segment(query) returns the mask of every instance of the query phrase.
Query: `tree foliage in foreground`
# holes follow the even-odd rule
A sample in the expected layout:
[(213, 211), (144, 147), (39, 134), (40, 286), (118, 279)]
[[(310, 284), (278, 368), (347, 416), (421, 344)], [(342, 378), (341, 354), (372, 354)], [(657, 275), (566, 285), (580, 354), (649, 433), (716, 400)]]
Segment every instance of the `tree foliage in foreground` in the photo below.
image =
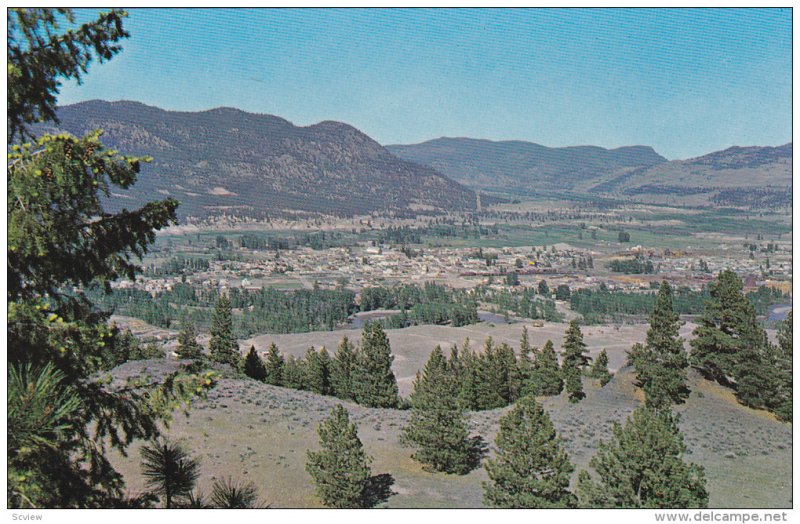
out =
[(199, 476), (199, 462), (191, 457), (187, 451), (181, 444), (160, 439), (142, 447), (141, 452), (142, 461), (141, 466), (146, 485), (155, 494), (163, 497), (164, 507), (168, 509), (175, 507), (176, 500), (189, 496), (192, 491)]
[(631, 416), (623, 426), (615, 422), (612, 439), (608, 442), (601, 442), (596, 455), (589, 462), (597, 478), (582, 470), (579, 476), (577, 491), (582, 506), (600, 508), (705, 508), (709, 498), (705, 486), (705, 475), (702, 466), (685, 462), (682, 457), (686, 449), (674, 415), (667, 410), (659, 411), (640, 406)]
[[(8, 15), (7, 105), (9, 130), (7, 181), (7, 266), (8, 270), (7, 361), (11, 375), (17, 373), (36, 394), (49, 395), (53, 390), (43, 384), (58, 382), (58, 390), (67, 398), (77, 398), (77, 407), (58, 423), (59, 432), (45, 432), (48, 445), (29, 448), (12, 438), (8, 442), (8, 505), (12, 507), (102, 507), (133, 506), (143, 502), (126, 498), (123, 479), (108, 459), (109, 448), (124, 453), (133, 440), (154, 438), (159, 432), (159, 422), (169, 417), (172, 409), (212, 382), (214, 378), (170, 376), (157, 387), (130, 384), (114, 389), (102, 380), (102, 373), (117, 363), (118, 353), (130, 345), (117, 327), (106, 325), (107, 315), (98, 312), (80, 291), (91, 285), (102, 285), (121, 277), (134, 277), (137, 261), (154, 241), (156, 231), (175, 221), (176, 200), (147, 203), (143, 208), (110, 213), (103, 208), (103, 200), (115, 189), (131, 188), (146, 158), (128, 157), (102, 146), (100, 130), (81, 137), (45, 134), (33, 139), (33, 125), (54, 118), (57, 91), (63, 79), (80, 78), (94, 56), (106, 61), (119, 51), (118, 42), (128, 35), (120, 26), (126, 13), (114, 10), (71, 30), (61, 30), (59, 22), (72, 19), (70, 10), (10, 9)], [(30, 423), (29, 413), (18, 411), (8, 427)], [(41, 400), (27, 399), (33, 406)]]
[(341, 405), (337, 405), (332, 411), (329, 417), (322, 422), (318, 428), (321, 450), (307, 452), (306, 470), (312, 477), (316, 485), (316, 491), (325, 506), (335, 508), (361, 508), (365, 506), (366, 496), (365, 490), (371, 474), (369, 466), (370, 461), (357, 434), (357, 426), (350, 422), (347, 410)]
[(574, 469), (548, 415), (532, 396), (527, 396), (517, 402), (514, 408), (500, 420), (500, 428), (495, 441), (497, 453), (494, 459), (487, 459), (485, 466), (490, 482), (484, 482), (484, 501), (491, 506), (503, 508), (570, 508), (576, 505), (576, 498), (569, 490), (570, 476)]
[(435, 471), (458, 474), (465, 474), (472, 470), (476, 463), (474, 445), (469, 438), (469, 430), (465, 413), (459, 404), (457, 396), (458, 388), (455, 377), (450, 371), (447, 359), (442, 352), (438, 345), (432, 353), (422, 373), (418, 375), (414, 385), (414, 392), (411, 398), (412, 410), (410, 421), (403, 431), (402, 441), (418, 448), (412, 457)]

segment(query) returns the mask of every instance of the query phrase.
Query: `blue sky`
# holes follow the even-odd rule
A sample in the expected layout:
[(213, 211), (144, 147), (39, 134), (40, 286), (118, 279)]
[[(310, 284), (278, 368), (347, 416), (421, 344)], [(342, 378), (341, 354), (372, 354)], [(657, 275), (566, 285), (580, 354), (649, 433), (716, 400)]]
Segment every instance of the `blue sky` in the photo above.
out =
[(791, 141), (791, 9), (504, 9), (500, 10), (430, 9), (391, 10), (349, 9), (216, 9), (132, 9), (125, 25), (131, 34), (122, 53), (106, 64), (93, 64), (82, 86), (65, 83), (58, 102), (67, 104), (89, 99), (134, 100), (172, 110), (201, 110), (221, 106), (277, 115), (303, 126), (330, 119), (350, 123), (383, 144), (414, 143), (442, 136), (527, 140), (550, 146), (592, 144), (610, 148), (644, 143), (670, 159), (692, 157), (734, 145), (778, 145)]

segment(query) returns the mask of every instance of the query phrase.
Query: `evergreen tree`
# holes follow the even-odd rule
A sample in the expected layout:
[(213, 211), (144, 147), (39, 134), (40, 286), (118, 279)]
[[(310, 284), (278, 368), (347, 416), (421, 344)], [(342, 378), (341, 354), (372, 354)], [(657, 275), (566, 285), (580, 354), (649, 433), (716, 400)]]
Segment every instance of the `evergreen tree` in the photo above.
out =
[(504, 343), (498, 346), (497, 355), (501, 371), (501, 389), (502, 395), (507, 405), (516, 401), (520, 396), (522, 385), (521, 375), (514, 349), (508, 344)]
[(484, 410), (507, 406), (509, 402), (508, 379), (506, 363), (501, 352), (494, 344), (492, 337), (488, 337), (485, 343), (483, 351), (477, 358), (478, 369), (477, 376), (477, 409)]
[(480, 361), (478, 357), (469, 345), (469, 339), (466, 339), (462, 347), (459, 360), (460, 362), (460, 371), (458, 377), (460, 388), (458, 397), (460, 406), (466, 410), (477, 410), (481, 409), (480, 386), (482, 382)]
[(293, 355), (289, 355), (286, 359), (283, 369), (283, 386), (294, 389), (303, 390), (308, 390), (306, 363), (303, 359), (296, 359)]
[(519, 363), (520, 377), (523, 382), (529, 379), (533, 368), (533, 362), (535, 355), (534, 349), (530, 346), (529, 337), (527, 326), (523, 326), (523, 330), (520, 342)]
[(574, 469), (548, 415), (531, 395), (519, 400), (512, 410), (500, 420), (500, 428), (496, 439), (497, 453), (494, 459), (487, 460), (485, 466), (490, 482), (484, 482), (484, 501), (489, 505), (502, 508), (567, 508), (576, 506), (575, 496), (569, 491), (570, 476)]
[(209, 346), (212, 359), (217, 362), (230, 365), (236, 369), (239, 367), (241, 358), (239, 352), (238, 343), (233, 333), (233, 323), (230, 299), (224, 295), (220, 295), (216, 302), (212, 319), (211, 334)]
[(779, 327), (777, 335), (778, 345), (774, 347), (773, 356), (773, 366), (776, 371), (777, 394), (770, 402), (770, 408), (775, 412), (779, 419), (791, 422), (792, 418), (793, 373), (792, 375), (793, 364), (792, 343), (793, 314), (790, 310), (786, 318)]
[(412, 457), (436, 471), (459, 474), (465, 474), (471, 470), (473, 462), (473, 447), (470, 441), (466, 417), (459, 405), (457, 395), (458, 385), (439, 346), (437, 346), (431, 354), (422, 373), (418, 373), (411, 399), (412, 411), (409, 423), (403, 430), (402, 441), (407, 444), (419, 447)]
[[(58, 24), (73, 25), (72, 10), (19, 8), (7, 11), (7, 132), (9, 152), (7, 160), (7, 362), (10, 373), (21, 373), (24, 369), (43, 370), (49, 365), (60, 374), (59, 389), (80, 400), (76, 411), (57, 433), (48, 435), (51, 446), (17, 448), (9, 436), (7, 505), (13, 507), (108, 507), (126, 504), (124, 479), (107, 457), (112, 450), (124, 454), (132, 442), (157, 437), (161, 421), (166, 419), (181, 393), (171, 386), (160, 385), (118, 392), (102, 382), (116, 352), (127, 344), (118, 328), (107, 325), (107, 315), (99, 314), (83, 293), (71, 292), (124, 277), (133, 278), (157, 231), (175, 221), (178, 202), (171, 199), (113, 213), (103, 205), (111, 191), (132, 188), (145, 157), (130, 157), (103, 147), (99, 130), (82, 137), (43, 134), (34, 138), (34, 126), (41, 122), (55, 122), (58, 91), (64, 80), (82, 79), (92, 60), (107, 61), (121, 50), (119, 43), (128, 36), (122, 24), (127, 13), (115, 9), (64, 31)], [(10, 429), (30, 415), (16, 411), (21, 420), (7, 420)], [(31, 394), (44, 394), (48, 389), (34, 388)], [(162, 403), (152, 403), (155, 392)]]
[(330, 392), (330, 371), (331, 361), (326, 349), (324, 347), (318, 352), (311, 346), (306, 355), (306, 361), (307, 383), (310, 391), (323, 395), (328, 395)]
[(564, 387), (562, 374), (559, 365), (557, 356), (552, 341), (548, 340), (542, 348), (535, 360), (533, 373), (526, 389), (527, 392), (537, 395), (552, 396), (559, 395)]
[(244, 371), (245, 375), (258, 381), (265, 382), (267, 375), (267, 371), (263, 361), (257, 353), (255, 348), (252, 344), (244, 360)]
[(178, 335), (176, 353), (179, 358), (184, 359), (198, 359), (202, 357), (202, 347), (197, 342), (197, 335), (194, 323), (189, 319), (187, 315), (183, 315), (181, 322), (181, 330)]
[(767, 406), (777, 393), (778, 387), (771, 363), (773, 350), (763, 329), (758, 325), (753, 305), (744, 295), (742, 281), (733, 271), (725, 270), (709, 286), (710, 299), (706, 304), (705, 311), (694, 333), (696, 337), (692, 342), (691, 363), (707, 377), (734, 388), (740, 402), (751, 407), (762, 408)]
[(619, 423), (614, 423), (613, 436), (609, 442), (600, 442), (596, 455), (589, 461), (599, 480), (595, 481), (587, 471), (582, 471), (579, 477), (577, 490), (582, 506), (610, 508), (705, 508), (708, 502), (708, 494), (705, 488), (704, 470), (701, 466), (684, 463), (682, 456), (686, 449), (675, 417), (667, 410), (659, 411), (640, 406), (631, 416), (623, 428)]
[(538, 293), (541, 295), (545, 296), (549, 296), (550, 293), (549, 288), (546, 281), (544, 280), (540, 280), (538, 284)]
[(368, 407), (382, 407), (389, 408), (396, 407), (399, 403), (397, 382), (391, 368), (393, 358), (388, 338), (380, 324), (376, 322), (366, 324), (363, 330), (361, 348), (357, 355), (356, 364), (353, 374), (353, 391), (356, 402)]
[(686, 384), (687, 377), (686, 370), (689, 364), (683, 341), (679, 336), (680, 321), (678, 315), (673, 310), (672, 290), (666, 281), (662, 281), (650, 319), (650, 327), (647, 333), (645, 345), (637, 344), (628, 353), (628, 365), (633, 366), (637, 374), (637, 385), (644, 390), (647, 406), (658, 409), (668, 408), (673, 404), (681, 404), (688, 398), (689, 390)]
[(226, 477), (228, 478), (215, 480), (212, 488), (211, 501), (212, 507), (222, 509), (252, 509), (258, 507), (257, 496), (257, 487), (251, 482), (246, 482), (234, 481), (231, 477)]
[(366, 506), (365, 488), (370, 477), (369, 458), (364, 452), (362, 443), (358, 437), (356, 424), (350, 422), (348, 413), (341, 405), (337, 405), (332, 411), (330, 416), (321, 423), (318, 429), (321, 451), (308, 451), (306, 469), (315, 481), (317, 493), (325, 506), (336, 508), (360, 508)]
[(570, 323), (565, 335), (565, 340), (563, 346), (562, 374), (570, 402), (578, 402), (585, 397), (582, 385), (582, 376), (583, 370), (591, 360), (588, 354), (579, 325), (575, 319)]
[(188, 452), (178, 443), (174, 443), (166, 440), (160, 440), (142, 447), (141, 451), (142, 461), (142, 471), (146, 481), (146, 485), (156, 494), (164, 497), (165, 508), (169, 509), (174, 507), (174, 502), (179, 498), (188, 496), (192, 491), (199, 475), (199, 462), (189, 456)]
[(356, 349), (347, 337), (343, 337), (331, 364), (331, 369), (330, 378), (333, 395), (344, 400), (354, 400), (352, 382), (354, 369), (356, 365)]
[(603, 349), (595, 361), (591, 369), (590, 376), (600, 382), (601, 387), (606, 385), (614, 376), (608, 371), (608, 356), (606, 350)]
[(285, 362), (284, 358), (280, 353), (276, 344), (272, 342), (269, 347), (265, 367), (265, 383), (277, 386), (284, 386), (284, 372)]

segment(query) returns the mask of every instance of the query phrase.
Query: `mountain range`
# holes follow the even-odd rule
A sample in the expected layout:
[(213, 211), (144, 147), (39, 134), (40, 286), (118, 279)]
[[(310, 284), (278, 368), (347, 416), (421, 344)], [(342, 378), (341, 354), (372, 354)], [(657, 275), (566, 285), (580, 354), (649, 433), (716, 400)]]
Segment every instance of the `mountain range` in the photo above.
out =
[(143, 165), (139, 179), (131, 190), (116, 192), (110, 206), (135, 206), (158, 197), (172, 196), (180, 201), (179, 215), (201, 217), (223, 214), (258, 218), (270, 215), (309, 213), (345, 215), (391, 212), (401, 216), (423, 210), (431, 212), (476, 209), (476, 196), (473, 191), (443, 176), (431, 168), (399, 159), (362, 132), (344, 123), (327, 121), (306, 127), (298, 127), (279, 117), (247, 113), (236, 109), (222, 108), (199, 112), (180, 112), (168, 111), (135, 102), (108, 102), (95, 100), (61, 107), (57, 111), (59, 123), (49, 129), (80, 135), (94, 129), (104, 129), (103, 143), (126, 154), (152, 156), (153, 162)]
[(553, 148), (522, 141), (494, 141), (465, 138), (440, 138), (414, 145), (390, 145), (386, 148), (400, 158), (432, 167), (449, 177), (471, 188), (492, 193), (524, 197), (541, 196), (562, 197), (566, 196), (601, 197), (627, 201), (705, 206), (791, 207), (792, 143), (777, 147), (733, 147), (693, 159), (669, 161), (647, 146), (636, 146), (608, 149), (592, 146)]
[(256, 218), (280, 215), (393, 213), (397, 216), (475, 210), (479, 191), (484, 205), (506, 198), (550, 197), (615, 200), (697, 206), (740, 206), (754, 208), (791, 208), (792, 143), (777, 147), (733, 147), (693, 159), (668, 161), (647, 145), (606, 149), (594, 146), (552, 148), (524, 141), (495, 141), (466, 138), (441, 138), (414, 145), (382, 145), (348, 124), (328, 120), (305, 128), (273, 115), (254, 114), (227, 107), (198, 112), (175, 112), (128, 101), (112, 102), (94, 100), (58, 108), (59, 124), (43, 126), (43, 130), (83, 134), (94, 129), (104, 129), (103, 143), (126, 154), (153, 156), (153, 162), (144, 165), (137, 184), (129, 191), (116, 190), (108, 207), (133, 207), (168, 195), (180, 200), (179, 214), (182, 218), (221, 215)]

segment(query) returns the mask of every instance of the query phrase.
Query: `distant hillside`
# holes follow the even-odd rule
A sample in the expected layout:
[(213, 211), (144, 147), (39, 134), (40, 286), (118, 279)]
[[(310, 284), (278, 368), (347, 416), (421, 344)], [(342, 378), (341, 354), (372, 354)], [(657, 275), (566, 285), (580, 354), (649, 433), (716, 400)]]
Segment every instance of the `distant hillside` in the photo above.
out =
[(688, 160), (679, 160), (617, 174), (600, 183), (588, 188), (590, 192), (628, 198), (641, 201), (695, 205), (737, 206), (755, 208), (792, 208), (792, 143), (777, 147), (733, 147)]
[(553, 192), (571, 191), (578, 185), (624, 168), (651, 166), (667, 161), (651, 148), (644, 146), (625, 147), (611, 150), (590, 146), (552, 148), (524, 141), (503, 141), (499, 142), (466, 138), (441, 138), (414, 145), (391, 145), (386, 148), (401, 158), (432, 167), (454, 180), (473, 188), (524, 195), (532, 195)]
[(393, 145), (386, 148), (401, 158), (432, 167), (445, 175), (474, 189), (525, 196), (578, 196), (586, 198), (603, 197), (641, 202), (705, 206), (733, 206), (753, 208), (791, 208), (792, 162), (792, 143), (777, 147), (734, 147), (689, 160), (668, 161), (646, 146), (625, 147), (611, 150), (590, 146), (551, 148), (532, 143), (517, 141), (497, 142), (464, 138), (442, 138), (414, 145)]
[(298, 127), (283, 119), (269, 115), (250, 114), (236, 109), (222, 108), (200, 112), (171, 112), (133, 102), (90, 101), (58, 108), (59, 129), (78, 135), (97, 128), (104, 129), (103, 143), (128, 154), (153, 156), (154, 161), (146, 166), (134, 188), (115, 197), (115, 204), (130, 207), (152, 199), (172, 196), (181, 201), (178, 215), (200, 217), (223, 214), (255, 217), (302, 212), (348, 215), (392, 210), (399, 214), (408, 214), (420, 209), (438, 211), (475, 209), (476, 197), (472, 191), (446, 178), (430, 168), (398, 159), (369, 137), (347, 124), (329, 121), (306, 127)]

